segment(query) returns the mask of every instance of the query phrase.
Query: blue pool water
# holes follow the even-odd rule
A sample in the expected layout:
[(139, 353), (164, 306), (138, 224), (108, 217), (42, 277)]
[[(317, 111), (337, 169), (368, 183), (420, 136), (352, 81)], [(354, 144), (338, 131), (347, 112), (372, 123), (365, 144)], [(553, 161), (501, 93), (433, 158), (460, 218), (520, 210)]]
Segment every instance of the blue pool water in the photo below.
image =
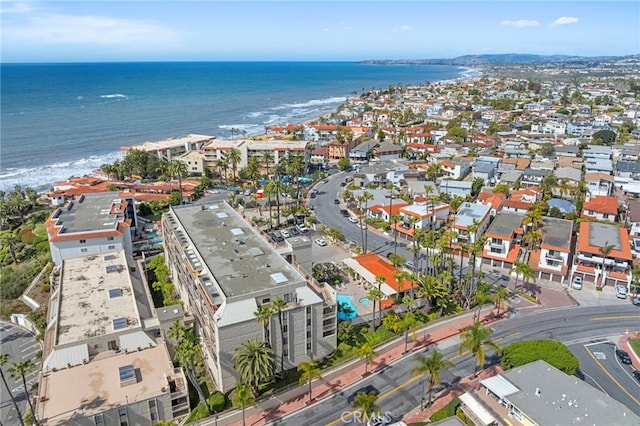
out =
[(153, 239), (158, 236), (160, 235), (157, 233), (153, 233), (148, 235), (149, 239)]
[(352, 296), (343, 294), (337, 294), (336, 299), (338, 306), (342, 306), (344, 308), (339, 308), (338, 313), (338, 320), (354, 319), (357, 315), (357, 308), (352, 302)]
[(370, 302), (371, 301), (367, 298), (362, 298), (358, 301), (363, 305), (368, 305)]

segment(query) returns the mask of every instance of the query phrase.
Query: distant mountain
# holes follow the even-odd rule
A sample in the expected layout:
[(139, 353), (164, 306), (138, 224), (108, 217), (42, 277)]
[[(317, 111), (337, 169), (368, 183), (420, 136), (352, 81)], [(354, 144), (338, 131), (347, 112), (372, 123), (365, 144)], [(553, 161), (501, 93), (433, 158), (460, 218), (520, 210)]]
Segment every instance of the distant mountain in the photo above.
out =
[(549, 55), (519, 54), (512, 53), (508, 54), (499, 54), (467, 55), (446, 59), (413, 59), (391, 60), (365, 60), (360, 62), (366, 64), (411, 64), (434, 65), (465, 66), (480, 66), (484, 65), (517, 64), (558, 63), (566, 63), (590, 65), (595, 65), (606, 62), (608, 63), (631, 59), (640, 60), (640, 55), (589, 57), (562, 55)]

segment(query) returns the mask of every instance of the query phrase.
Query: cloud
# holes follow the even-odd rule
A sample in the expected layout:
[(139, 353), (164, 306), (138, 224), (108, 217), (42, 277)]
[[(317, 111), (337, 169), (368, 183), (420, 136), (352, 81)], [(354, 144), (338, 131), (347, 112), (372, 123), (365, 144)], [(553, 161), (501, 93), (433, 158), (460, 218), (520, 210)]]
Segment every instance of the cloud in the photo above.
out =
[(32, 11), (32, 5), (28, 3), (12, 3), (9, 5), (5, 4), (0, 7), (0, 14), (14, 14), (27, 13)]
[(6, 42), (48, 45), (60, 44), (73, 45), (91, 45), (146, 48), (153, 46), (168, 46), (180, 44), (185, 34), (149, 21), (98, 16), (81, 16), (54, 14), (44, 14), (32, 17), (22, 25), (9, 27), (5, 25), (3, 37)]
[(538, 26), (539, 22), (535, 20), (521, 20), (513, 21), (509, 20), (505, 20), (500, 23), (501, 26), (509, 26), (518, 28), (533, 27)]
[(549, 25), (553, 27), (556, 26), (572, 24), (579, 22), (579, 19), (576, 17), (560, 17)]

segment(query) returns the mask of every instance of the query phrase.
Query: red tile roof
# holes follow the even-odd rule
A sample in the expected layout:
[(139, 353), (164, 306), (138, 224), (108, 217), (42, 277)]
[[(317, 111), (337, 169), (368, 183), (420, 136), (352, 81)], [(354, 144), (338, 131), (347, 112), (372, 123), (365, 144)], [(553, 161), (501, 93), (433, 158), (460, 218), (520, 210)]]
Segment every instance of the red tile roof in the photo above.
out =
[(597, 213), (601, 213), (613, 215), (617, 215), (618, 211), (618, 201), (617, 197), (609, 196), (596, 196), (583, 204), (583, 215), (585, 211), (593, 211)]
[(418, 287), (416, 283), (412, 283), (406, 280), (402, 280), (402, 289), (399, 288), (399, 284), (394, 275), (400, 271), (376, 253), (369, 253), (357, 256), (354, 259), (361, 265), (375, 276), (383, 276), (385, 279), (385, 283), (398, 292), (404, 291), (410, 289), (411, 287), (416, 288)]
[[(591, 226), (596, 222), (580, 222), (578, 241), (578, 251), (580, 252), (592, 254), (598, 256), (602, 256), (599, 249), (604, 246), (595, 246), (590, 244), (590, 234)], [(619, 227), (615, 225), (603, 225), (605, 226), (609, 226), (618, 231), (621, 249), (614, 249), (610, 251), (608, 258), (615, 258), (632, 261), (632, 257), (628, 231), (623, 227)]]

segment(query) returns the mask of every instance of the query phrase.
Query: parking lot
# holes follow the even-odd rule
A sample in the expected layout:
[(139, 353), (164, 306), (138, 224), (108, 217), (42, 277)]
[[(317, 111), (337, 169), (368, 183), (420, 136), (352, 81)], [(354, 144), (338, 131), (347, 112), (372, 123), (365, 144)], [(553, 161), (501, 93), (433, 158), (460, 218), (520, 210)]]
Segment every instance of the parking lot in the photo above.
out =
[(620, 356), (616, 355), (616, 344), (604, 339), (591, 342), (571, 345), (567, 346), (580, 362), (580, 375), (586, 382), (624, 404), (640, 416), (640, 381), (632, 374), (635, 370), (632, 365), (623, 363)]

